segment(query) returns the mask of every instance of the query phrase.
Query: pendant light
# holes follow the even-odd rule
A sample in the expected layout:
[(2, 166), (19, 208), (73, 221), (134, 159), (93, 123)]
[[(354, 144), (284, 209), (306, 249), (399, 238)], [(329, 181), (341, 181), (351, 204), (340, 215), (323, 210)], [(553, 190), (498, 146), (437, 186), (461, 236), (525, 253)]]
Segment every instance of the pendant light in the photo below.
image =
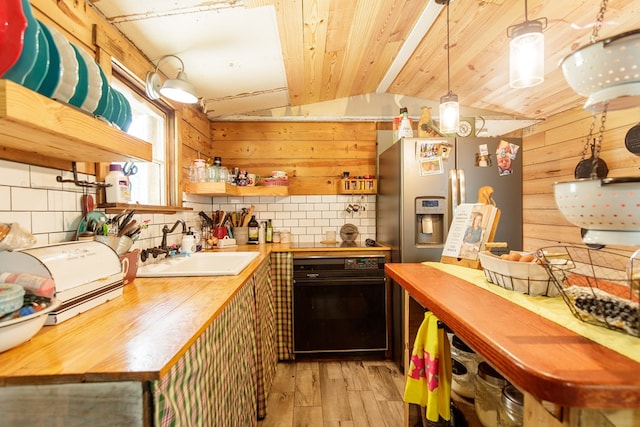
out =
[[(172, 100), (183, 103), (196, 103), (198, 99), (195, 88), (191, 83), (187, 81), (187, 76), (184, 70), (184, 63), (177, 55), (164, 55), (158, 62), (154, 72), (148, 72), (146, 77), (145, 86), (146, 93), (149, 98), (155, 100), (160, 98), (160, 96), (164, 96)], [(162, 84), (158, 71), (161, 62), (168, 58), (176, 58), (180, 63), (181, 68), (175, 79), (168, 79)]]
[(510, 87), (515, 88), (524, 88), (536, 86), (544, 81), (544, 38), (543, 31), (547, 25), (547, 17), (531, 20), (528, 19), (527, 0), (525, 0), (525, 21), (520, 24), (508, 27), (507, 32), (508, 37), (511, 38), (510, 45)]
[(446, 45), (447, 53), (447, 94), (440, 98), (439, 114), (440, 126), (440, 132), (444, 134), (455, 134), (459, 129), (459, 104), (457, 95), (452, 93), (450, 87), (450, 61), (449, 18), (449, 5), (452, 0), (440, 0), (439, 3), (442, 3), (446, 2), (447, 34), (447, 41)]

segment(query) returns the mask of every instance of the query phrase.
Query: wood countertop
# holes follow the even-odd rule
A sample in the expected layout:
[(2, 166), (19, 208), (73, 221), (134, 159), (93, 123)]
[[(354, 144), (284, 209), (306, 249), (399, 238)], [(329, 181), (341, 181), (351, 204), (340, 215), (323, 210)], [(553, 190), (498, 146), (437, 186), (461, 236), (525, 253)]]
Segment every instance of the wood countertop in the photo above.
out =
[[(0, 354), (0, 385), (71, 383), (109, 381), (149, 381), (161, 378), (211, 323), (270, 253), (270, 249), (263, 245), (252, 248), (261, 254), (238, 276), (182, 277), (160, 278), (139, 278), (124, 287), (123, 295), (57, 325), (45, 326), (28, 342)], [(243, 247), (238, 250), (248, 250)]]
[(589, 408), (640, 408), (640, 364), (614, 351), (604, 347), (532, 312), (450, 274), (429, 266), (417, 263), (392, 263), (385, 266), (387, 274), (409, 292), (421, 305), (430, 309), (462, 339), (483, 356), (517, 386), (539, 399), (570, 407)]

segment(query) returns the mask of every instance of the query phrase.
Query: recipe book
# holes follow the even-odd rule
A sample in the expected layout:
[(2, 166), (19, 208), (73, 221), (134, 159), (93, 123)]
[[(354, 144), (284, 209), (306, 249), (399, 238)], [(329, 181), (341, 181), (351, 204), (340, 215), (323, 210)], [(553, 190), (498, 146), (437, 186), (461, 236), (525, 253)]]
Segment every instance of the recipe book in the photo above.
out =
[(462, 264), (474, 268), (479, 268), (478, 252), (485, 250), (486, 243), (493, 240), (501, 211), (494, 205), (478, 203), (465, 203), (457, 206), (455, 212), (442, 253), (442, 262)]

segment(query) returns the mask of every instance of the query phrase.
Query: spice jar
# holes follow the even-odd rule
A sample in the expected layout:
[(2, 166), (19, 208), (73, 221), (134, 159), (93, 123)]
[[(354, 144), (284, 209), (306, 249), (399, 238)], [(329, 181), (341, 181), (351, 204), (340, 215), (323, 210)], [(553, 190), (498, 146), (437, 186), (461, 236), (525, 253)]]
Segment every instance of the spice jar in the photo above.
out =
[(484, 427), (498, 427), (498, 409), (500, 405), (502, 389), (507, 383), (504, 377), (486, 362), (481, 362), (478, 366), (475, 382), (475, 409), (479, 420)]
[(498, 425), (501, 427), (519, 427), (523, 426), (523, 393), (511, 384), (508, 384), (502, 388), (501, 397), (501, 403), (498, 412)]
[(452, 375), (451, 389), (460, 396), (474, 400), (475, 394), (474, 383), (477, 370), (479, 363), (483, 360), (481, 356), (477, 354), (458, 337), (453, 335), (451, 341)]

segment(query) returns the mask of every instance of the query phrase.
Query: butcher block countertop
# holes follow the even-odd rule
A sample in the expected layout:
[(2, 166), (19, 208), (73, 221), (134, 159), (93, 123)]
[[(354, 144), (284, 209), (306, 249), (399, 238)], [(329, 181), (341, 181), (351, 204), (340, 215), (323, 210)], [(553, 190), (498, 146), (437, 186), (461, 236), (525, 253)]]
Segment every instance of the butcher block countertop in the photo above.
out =
[(70, 383), (112, 381), (151, 381), (161, 378), (211, 323), (270, 253), (270, 248), (264, 245), (223, 250), (258, 250), (261, 254), (238, 276), (139, 278), (124, 287), (123, 295), (57, 325), (45, 326), (28, 342), (0, 354), (0, 385)]
[(640, 408), (640, 363), (592, 341), (562, 326), (454, 275), (428, 265), (417, 263), (398, 264), (386, 264), (386, 273), (411, 294), (423, 307), (427, 307), (462, 339), (483, 356), (517, 386), (539, 399), (570, 407), (587, 408)]

